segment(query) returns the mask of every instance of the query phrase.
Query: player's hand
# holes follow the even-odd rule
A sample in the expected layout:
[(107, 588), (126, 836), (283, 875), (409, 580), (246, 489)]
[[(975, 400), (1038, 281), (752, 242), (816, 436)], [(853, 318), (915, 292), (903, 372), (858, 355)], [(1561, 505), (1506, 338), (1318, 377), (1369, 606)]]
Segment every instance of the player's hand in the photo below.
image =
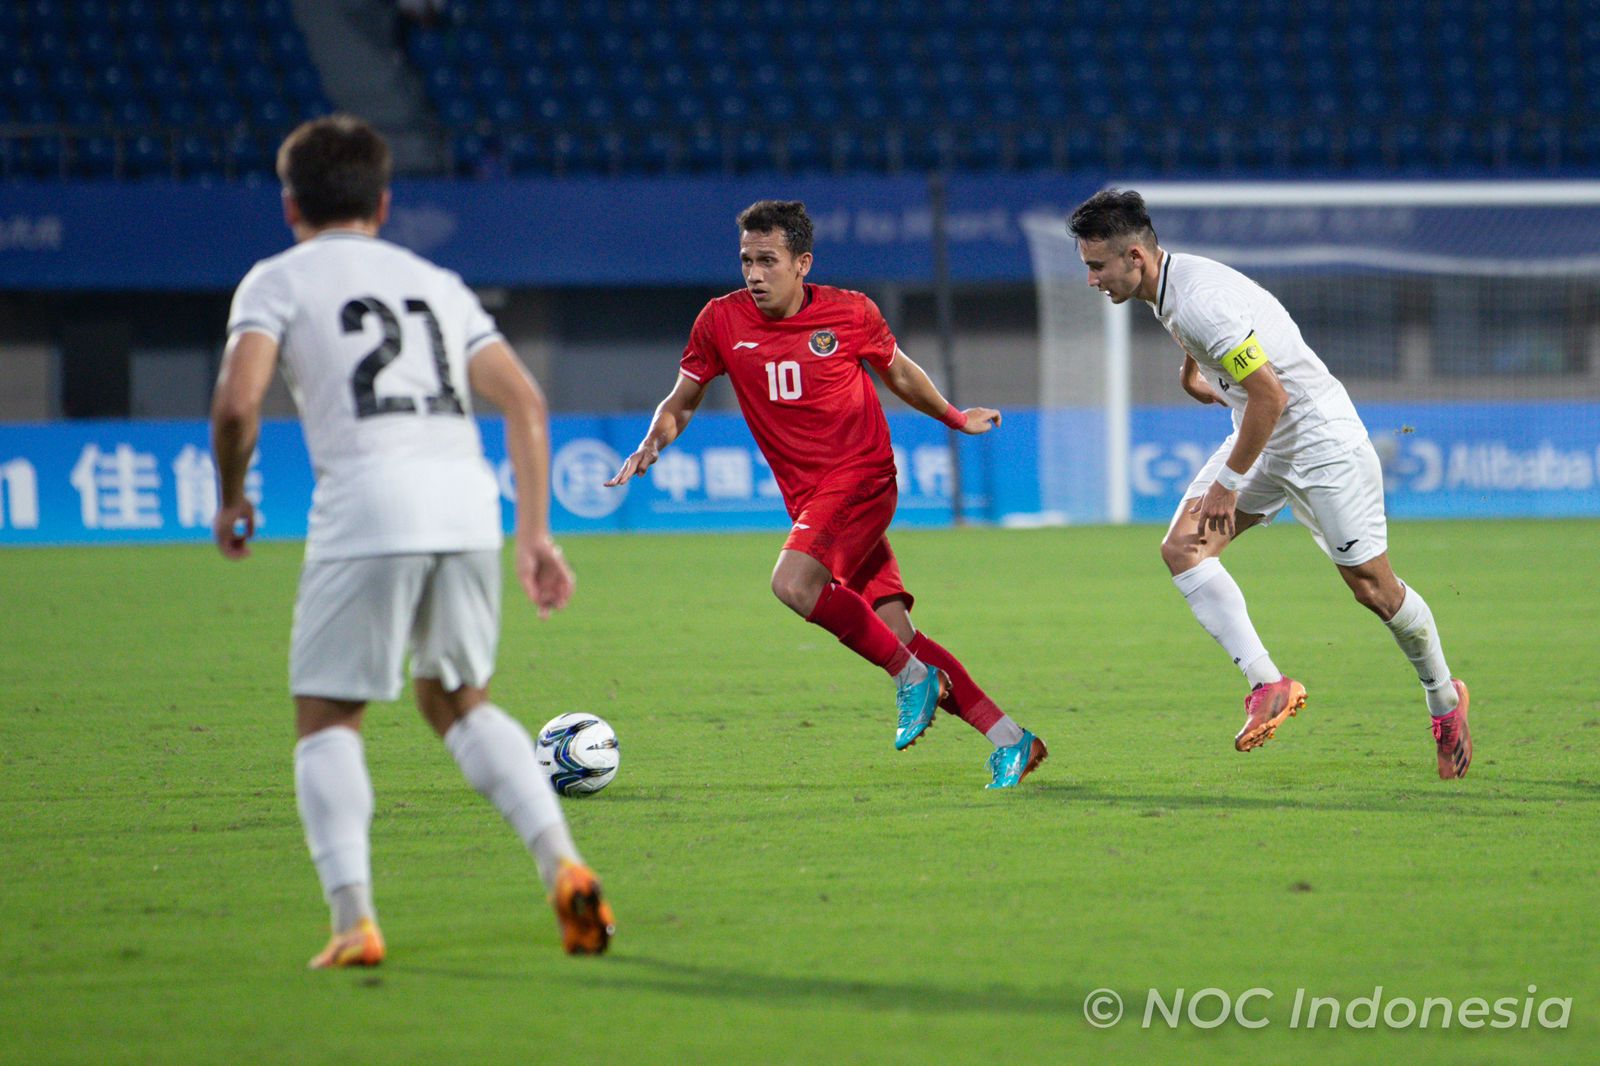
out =
[(248, 542), (255, 532), (255, 511), (253, 503), (247, 498), (237, 504), (219, 507), (213, 519), (213, 536), (220, 552), (226, 557), (232, 559), (248, 558), (251, 554)]
[(1000, 426), (1002, 419), (1001, 413), (997, 410), (983, 407), (967, 408), (962, 412), (967, 420), (961, 428), (961, 432), (970, 435), (980, 435)]
[(1199, 532), (1202, 543), (1208, 530), (1213, 529), (1229, 540), (1234, 536), (1237, 494), (1224, 488), (1214, 481), (1202, 497), (1191, 507), (1189, 513), (1199, 515)]
[(661, 450), (651, 441), (647, 440), (632, 454), (627, 458), (614, 476), (603, 483), (607, 487), (619, 486), (634, 476), (641, 474), (657, 461)]
[(552, 612), (567, 606), (575, 589), (576, 579), (559, 546), (547, 535), (517, 537), (515, 562), (518, 580), (529, 599), (538, 606), (540, 619), (548, 618)]

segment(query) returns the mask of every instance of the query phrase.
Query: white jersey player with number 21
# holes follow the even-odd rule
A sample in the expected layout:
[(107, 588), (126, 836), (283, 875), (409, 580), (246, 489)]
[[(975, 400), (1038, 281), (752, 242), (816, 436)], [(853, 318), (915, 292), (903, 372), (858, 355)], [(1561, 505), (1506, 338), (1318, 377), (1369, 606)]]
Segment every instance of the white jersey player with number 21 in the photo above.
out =
[(499, 638), (501, 520), (498, 482), (486, 460), (470, 401), (474, 389), (501, 409), (517, 488), (515, 562), (519, 583), (544, 617), (567, 604), (575, 583), (548, 525), (548, 416), (542, 393), (461, 278), (377, 236), (389, 209), (390, 152), (381, 135), (360, 119), (339, 115), (307, 122), (289, 135), (278, 155), (285, 216), (296, 245), (255, 265), (236, 290), (212, 414), (212, 438), (221, 489), (213, 536), (226, 558), (246, 558), (255, 518), (243, 482), (259, 433), (261, 403), (280, 361), (297, 403), (316, 480), (290, 642), (290, 685), (296, 709), (295, 785), (306, 839), (331, 912), (333, 936), (311, 967), (376, 966), (387, 953), (372, 904), (369, 832), (374, 802), (359, 730), (367, 702), (398, 698), (409, 653), (415, 701), (474, 787), (492, 801), (534, 855), (570, 953), (603, 952), (612, 931), (611, 910), (592, 871), (581, 860), (525, 727), (487, 699)]
[(1431, 609), (1418, 592), (1400, 581), (1389, 564), (1381, 466), (1362, 422), (1343, 386), (1308, 345), (1282, 303), (1251, 279), (1220, 262), (1160, 248), (1145, 202), (1137, 192), (1112, 189), (1099, 192), (1075, 209), (1067, 223), (1088, 272), (1088, 283), (1117, 303), (1136, 298), (1145, 301), (1185, 353), (1180, 378), (1183, 389), (1201, 403), (1226, 405), (1232, 412), (1234, 429), (1187, 488), (1161, 546), (1163, 558), (1200, 624), (1220, 643), (1251, 686), (1235, 748), (1244, 753), (1262, 745), (1306, 703), (1306, 687), (1278, 671), (1250, 620), (1241, 589), (1221, 564), (1220, 553), (1246, 528), (1269, 521), (1289, 502), (1355, 596), (1384, 622), (1418, 674), (1430, 713), (1440, 778), (1462, 778), (1472, 761), (1467, 686), (1450, 675)]

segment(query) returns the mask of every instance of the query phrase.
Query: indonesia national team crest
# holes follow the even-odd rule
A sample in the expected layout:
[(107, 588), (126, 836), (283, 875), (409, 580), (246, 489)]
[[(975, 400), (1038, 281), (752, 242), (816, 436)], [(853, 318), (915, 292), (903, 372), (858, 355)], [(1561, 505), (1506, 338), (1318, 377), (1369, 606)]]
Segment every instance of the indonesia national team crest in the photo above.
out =
[(815, 356), (824, 357), (832, 354), (837, 350), (838, 340), (833, 330), (824, 329), (815, 331), (809, 337), (809, 349)]

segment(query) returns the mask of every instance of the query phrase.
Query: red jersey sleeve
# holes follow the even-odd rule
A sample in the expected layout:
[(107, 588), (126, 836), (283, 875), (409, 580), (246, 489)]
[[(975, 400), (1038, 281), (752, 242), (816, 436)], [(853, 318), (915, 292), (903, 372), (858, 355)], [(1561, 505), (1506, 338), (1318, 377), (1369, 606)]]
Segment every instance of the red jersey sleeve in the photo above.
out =
[(708, 303), (697, 316), (680, 361), (680, 372), (698, 382), (705, 383), (726, 371), (717, 338), (715, 303)]
[(862, 295), (861, 300), (860, 342), (858, 349), (861, 360), (880, 370), (886, 369), (892, 361), (897, 347), (897, 341), (873, 299)]

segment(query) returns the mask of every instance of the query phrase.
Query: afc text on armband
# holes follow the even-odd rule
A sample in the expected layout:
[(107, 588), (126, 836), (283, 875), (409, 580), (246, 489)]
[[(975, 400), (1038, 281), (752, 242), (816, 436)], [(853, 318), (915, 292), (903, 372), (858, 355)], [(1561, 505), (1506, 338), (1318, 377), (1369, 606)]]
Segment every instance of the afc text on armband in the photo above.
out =
[(1235, 380), (1241, 382), (1250, 374), (1266, 363), (1266, 356), (1253, 331), (1237, 346), (1225, 354), (1222, 361), (1224, 367)]

